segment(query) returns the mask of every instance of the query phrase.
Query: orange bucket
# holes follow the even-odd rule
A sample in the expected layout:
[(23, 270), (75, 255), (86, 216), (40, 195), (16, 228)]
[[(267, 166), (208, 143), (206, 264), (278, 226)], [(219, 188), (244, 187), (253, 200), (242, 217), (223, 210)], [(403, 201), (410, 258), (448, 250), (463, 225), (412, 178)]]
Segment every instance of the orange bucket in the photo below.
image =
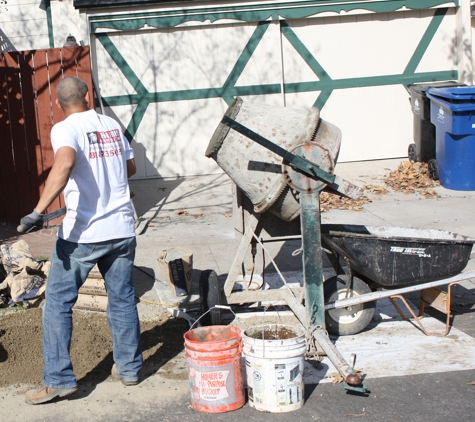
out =
[(220, 413), (235, 410), (242, 407), (245, 402), (244, 373), (241, 353), (242, 349), (241, 329), (230, 326), (209, 326), (190, 330), (184, 334), (185, 344), (185, 351), (189, 376), (192, 405), (195, 410), (207, 413)]

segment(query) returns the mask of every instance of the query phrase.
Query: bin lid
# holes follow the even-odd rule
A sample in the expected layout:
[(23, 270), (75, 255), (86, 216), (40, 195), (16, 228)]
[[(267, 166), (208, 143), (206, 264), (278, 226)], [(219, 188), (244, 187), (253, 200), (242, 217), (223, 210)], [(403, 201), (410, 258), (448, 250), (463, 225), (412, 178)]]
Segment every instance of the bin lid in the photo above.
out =
[(465, 84), (454, 81), (444, 81), (440, 82), (429, 82), (423, 83), (411, 84), (407, 86), (408, 90), (412, 93), (418, 94), (421, 96), (425, 97), (426, 91), (427, 89), (432, 88), (453, 87), (462, 86), (466, 86)]
[(438, 97), (445, 100), (445, 101), (457, 103), (464, 102), (474, 102), (475, 98), (475, 86), (462, 86), (458, 87), (431, 88), (426, 92), (433, 96)]

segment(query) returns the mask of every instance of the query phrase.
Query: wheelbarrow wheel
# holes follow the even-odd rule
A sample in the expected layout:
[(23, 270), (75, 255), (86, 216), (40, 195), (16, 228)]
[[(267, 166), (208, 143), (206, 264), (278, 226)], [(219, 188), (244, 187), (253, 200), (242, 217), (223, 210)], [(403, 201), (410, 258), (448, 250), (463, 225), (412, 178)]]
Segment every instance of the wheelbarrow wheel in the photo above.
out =
[(199, 288), (201, 300), (201, 311), (203, 316), (200, 320), (201, 325), (205, 326), (214, 325), (221, 325), (222, 321), (221, 313), (221, 309), (212, 307), (223, 304), (221, 287), (216, 272), (213, 270), (206, 270), (201, 273), (199, 281)]
[[(353, 305), (348, 307), (328, 310), (325, 314), (326, 327), (329, 332), (338, 335), (351, 335), (361, 332), (369, 324), (373, 317), (375, 309), (375, 301)], [(354, 297), (372, 292), (369, 286), (357, 277), (353, 276), (352, 284), (348, 291), (348, 286), (350, 282), (350, 276), (346, 275), (341, 275), (328, 279), (324, 284), (325, 302), (333, 302), (339, 299), (343, 299), (346, 297)]]

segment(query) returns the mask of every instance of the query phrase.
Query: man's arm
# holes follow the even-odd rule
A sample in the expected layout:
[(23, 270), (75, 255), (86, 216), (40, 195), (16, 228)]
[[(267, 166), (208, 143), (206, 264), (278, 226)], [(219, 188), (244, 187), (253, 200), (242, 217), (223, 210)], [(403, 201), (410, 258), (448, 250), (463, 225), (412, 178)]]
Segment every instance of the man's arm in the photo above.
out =
[(136, 164), (134, 158), (133, 158), (126, 161), (127, 167), (127, 177), (129, 178), (133, 176), (136, 172)]
[(68, 181), (75, 164), (76, 152), (72, 147), (64, 146), (58, 149), (55, 155), (55, 161), (45, 184), (45, 188), (42, 193), (38, 203), (35, 209), (39, 214), (43, 214), (48, 207), (64, 189)]

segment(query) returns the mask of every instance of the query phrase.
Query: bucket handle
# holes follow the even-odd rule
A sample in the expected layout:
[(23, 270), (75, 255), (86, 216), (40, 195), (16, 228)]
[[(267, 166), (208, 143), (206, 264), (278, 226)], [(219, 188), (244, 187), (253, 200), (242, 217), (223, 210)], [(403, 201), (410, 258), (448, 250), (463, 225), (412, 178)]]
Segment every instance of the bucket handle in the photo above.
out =
[(230, 311), (236, 316), (236, 315), (230, 306), (222, 305), (216, 305), (210, 308), (198, 318), (196, 319), (192, 325), (191, 324), (190, 330), (193, 329), (194, 325), (198, 323), (199, 320), (213, 309), (216, 308), (222, 309), (226, 309)]

